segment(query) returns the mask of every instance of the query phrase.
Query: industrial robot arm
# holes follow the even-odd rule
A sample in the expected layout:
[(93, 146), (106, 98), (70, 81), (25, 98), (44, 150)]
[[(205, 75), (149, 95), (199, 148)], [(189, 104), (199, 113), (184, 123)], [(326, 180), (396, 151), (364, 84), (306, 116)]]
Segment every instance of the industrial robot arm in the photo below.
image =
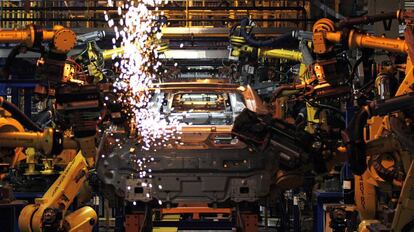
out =
[[(67, 210), (83, 186), (88, 176), (88, 164), (80, 151), (76, 156), (67, 166), (63, 172), (48, 190), (41, 199), (36, 199), (35, 203), (25, 207), (21, 213), (19, 219), (19, 224), (20, 230), (24, 232), (39, 231), (91, 231), (97, 219), (96, 213), (91, 207), (87, 206), (81, 208), (67, 215)], [(65, 138), (51, 129), (47, 129), (43, 132), (12, 132), (0, 133), (0, 147), (32, 147), (41, 150), (47, 154), (52, 154), (57, 152), (62, 149), (77, 149), (79, 146), (75, 140), (69, 138)]]
[(398, 111), (403, 111), (408, 110), (413, 108), (414, 94), (410, 93), (405, 95), (398, 96), (385, 100), (377, 101), (379, 100), (373, 101), (369, 104), (361, 109), (355, 116), (348, 127), (346, 135), (344, 137), (345, 142), (349, 145), (347, 151), (349, 154), (349, 159), (353, 173), (357, 175), (362, 175), (365, 171), (367, 167), (366, 158), (367, 154), (366, 147), (366, 143), (364, 139), (364, 129), (366, 126), (368, 118), (375, 116), (384, 116), (390, 113)]
[(262, 49), (253, 47), (246, 44), (246, 40), (242, 37), (236, 36), (232, 36), (231, 39), (232, 48), (231, 55), (236, 57), (240, 56), (241, 53), (247, 53), (255, 55), (257, 55), (257, 57), (272, 58), (279, 59), (285, 59), (293, 61), (302, 62), (302, 53), (298, 51), (282, 49)]
[(34, 25), (29, 25), (26, 29), (16, 30), (0, 30), (0, 43), (22, 43), (26, 46), (31, 48), (40, 46), (42, 42), (49, 42), (53, 45), (52, 48), (53, 52), (61, 54), (65, 54), (69, 52), (76, 44), (76, 34), (72, 30), (65, 28), (61, 26), (54, 26), (53, 30), (48, 30), (42, 29)]
[[(88, 175), (88, 170), (93, 164), (94, 157), (88, 157), (87, 152), (88, 163), (81, 151), (92, 150), (96, 149), (94, 143), (84, 143), (83, 138), (75, 138), (65, 137), (58, 131), (48, 128), (42, 131), (32, 123), (28, 123), (28, 119), (21, 116), (19, 117), (16, 109), (8, 106), (10, 103), (0, 98), (4, 110), (10, 111), (11, 115), (17, 118), (0, 116), (0, 148), (31, 147), (43, 152), (47, 156), (58, 154), (64, 149), (79, 149), (81, 150), (71, 162), (67, 166), (63, 172), (48, 190), (42, 198), (36, 199), (35, 203), (25, 207), (21, 213), (19, 219), (19, 226), (21, 231), (91, 231), (98, 217), (95, 212), (90, 206), (85, 206), (69, 214), (67, 210), (84, 185)], [(34, 132), (24, 131), (22, 124), (28, 129), (36, 130)]]
[[(413, 23), (414, 15), (412, 11), (406, 11), (402, 10), (392, 14), (377, 15), (372, 17), (367, 16), (345, 20), (339, 23), (339, 27), (335, 27), (334, 23), (328, 19), (322, 19), (315, 23), (313, 30), (313, 36), (314, 52), (319, 55), (325, 55), (332, 51), (335, 44), (340, 43), (350, 48), (364, 48), (379, 49), (408, 55), (406, 66), (405, 78), (401, 82), (395, 94), (388, 99), (377, 100), (366, 105), (357, 113), (347, 129), (344, 139), (349, 143), (347, 149), (350, 159), (351, 167), (355, 175), (355, 200), (362, 219), (366, 220), (375, 218), (376, 212), (376, 196), (374, 185), (368, 180), (377, 179), (379, 171), (389, 175), (391, 171), (385, 172), (379, 165), (371, 169), (367, 164), (367, 160), (370, 160), (370, 165), (379, 163), (372, 155), (387, 152), (382, 144), (384, 140), (389, 140), (393, 136), (383, 137), (384, 131), (392, 129), (392, 122), (399, 121), (399, 118), (405, 119), (407, 111), (412, 111), (413, 91), (412, 87), (414, 80), (413, 69), (414, 48)], [(410, 151), (406, 157), (399, 146), (390, 146), (390, 141), (385, 141), (390, 148), (388, 152), (399, 152), (401, 159), (406, 159), (403, 162), (405, 178), (396, 172), (390, 180), (402, 180), (401, 193), (395, 210), (392, 224), (390, 228), (393, 231), (408, 231), (407, 229), (412, 228), (414, 211), (409, 193), (413, 186), (414, 163), (411, 158), (412, 154)], [(384, 20), (385, 19), (396, 19), (406, 22), (405, 39), (394, 39), (363, 34), (350, 26), (358, 24)], [(367, 231), (367, 225), (376, 223), (363, 222), (360, 226), (360, 231)], [(369, 118), (370, 124), (368, 136), (364, 136), (364, 130)], [(391, 113), (399, 117), (389, 116)], [(372, 169), (378, 170), (373, 174)], [(410, 148), (405, 146), (405, 150)], [(399, 143), (404, 142), (400, 139)]]
[(19, 217), (19, 227), (21, 232), (54, 231), (92, 231), (97, 219), (96, 212), (90, 206), (85, 206), (69, 214), (68, 215), (67, 210), (87, 180), (88, 173), (88, 166), (86, 161), (82, 154), (79, 152), (76, 156), (67, 166), (63, 172), (48, 190), (41, 199), (35, 199), (35, 204), (30, 204), (23, 209)]
[(314, 52), (317, 54), (325, 54), (329, 52), (333, 49), (334, 44), (338, 43), (342, 43), (350, 48), (365, 48), (380, 49), (392, 52), (407, 53), (409, 47), (405, 39), (404, 40), (374, 36), (364, 34), (354, 29), (347, 31), (338, 30), (335, 26), (334, 22), (326, 18), (324, 18), (319, 20), (314, 24), (313, 29), (313, 40)]
[[(67, 215), (67, 210), (84, 185), (88, 175), (90, 166), (80, 151), (71, 162), (67, 166), (63, 172), (48, 190), (41, 199), (36, 199), (35, 204), (31, 204), (25, 207), (22, 211), (19, 218), (19, 227), (22, 232), (43, 231), (91, 231), (97, 219), (96, 213), (90, 206), (85, 206)], [(69, 138), (65, 138), (51, 129), (47, 129), (43, 132), (12, 132), (0, 133), (0, 147), (32, 147), (41, 150), (47, 154), (55, 154), (63, 149), (78, 149), (80, 145), (74, 140)]]

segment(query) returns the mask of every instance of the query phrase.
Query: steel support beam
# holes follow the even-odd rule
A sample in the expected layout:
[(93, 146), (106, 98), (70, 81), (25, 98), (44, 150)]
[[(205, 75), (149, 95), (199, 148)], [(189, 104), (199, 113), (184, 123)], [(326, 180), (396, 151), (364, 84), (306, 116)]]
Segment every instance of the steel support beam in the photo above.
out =
[[(188, 7), (182, 6), (160, 6), (157, 10), (164, 11), (166, 10), (171, 11), (182, 11), (186, 10), (191, 11), (196, 11), (194, 10), (203, 11), (207, 10), (210, 11), (226, 11), (245, 10), (266, 11), (301, 11), (306, 12), (305, 8), (300, 6), (273, 7), (264, 7), (242, 6), (237, 7), (217, 6), (210, 7), (196, 6), (192, 6)], [(69, 6), (67, 7), (32, 7), (28, 8), (22, 7), (2, 7), (2, 11), (101, 11), (117, 11), (118, 7), (106, 7), (102, 6), (90, 7), (77, 7)], [(149, 10), (155, 10), (155, 7), (148, 7)]]
[(229, 50), (188, 50), (179, 49), (175, 50), (167, 50), (164, 55), (159, 56), (162, 59), (192, 59), (228, 59), (229, 57)]
[[(163, 38), (168, 39), (172, 38), (177, 39), (183, 40), (197, 38), (207, 38), (205, 39), (214, 38), (225, 38), (227, 42), (229, 37), (230, 29), (225, 27), (217, 28), (208, 28), (194, 27), (190, 28), (180, 27), (163, 27), (162, 30)], [(287, 28), (289, 27), (277, 28), (274, 27), (270, 28), (253, 28), (252, 34), (253, 34), (257, 37), (271, 37), (276, 36), (296, 30), (298, 28)], [(97, 30), (92, 28), (70, 28), (78, 34), (82, 34)], [(111, 29), (102, 29), (108, 37), (106, 38), (111, 38), (111, 36), (114, 36), (114, 31)], [(238, 30), (234, 31), (237, 35)]]
[[(71, 18), (16, 18), (12, 17), (10, 18), (2, 18), (1, 21), (12, 22), (99, 22), (103, 23), (107, 21), (103, 18), (105, 17), (99, 18), (75, 18), (77, 17)], [(173, 23), (178, 22), (237, 22), (242, 19), (221, 18), (223, 19), (168, 19), (168, 21)], [(311, 20), (304, 18), (280, 18), (266, 19), (262, 19), (256, 18), (258, 19), (252, 19), (252, 21), (261, 22), (304, 22), (314, 21), (316, 20)], [(112, 18), (115, 20), (118, 20), (122, 18)]]
[[(229, 56), (229, 50), (194, 50), (176, 49), (171, 50), (167, 50), (164, 55), (160, 55), (160, 59), (186, 59), (184, 60), (193, 59), (227, 59)], [(41, 53), (30, 52), (26, 52), (28, 53), (20, 54), (16, 57), (21, 58), (39, 58)], [(8, 49), (2, 48), (0, 51), (0, 58), (7, 58), (11, 50), (12, 49), (6, 48)], [(68, 55), (73, 55), (78, 54), (83, 51), (80, 49), (73, 49)]]
[[(167, 28), (162, 28), (163, 38), (183, 38), (188, 37), (192, 38), (197, 37), (205, 37), (209, 38), (216, 37), (228, 38), (230, 32), (230, 28), (195, 28), (173, 27), (165, 27)], [(252, 32), (256, 37), (270, 37), (275, 36), (289, 32), (295, 30), (295, 28), (254, 28)], [(235, 34), (239, 33), (236, 29)]]

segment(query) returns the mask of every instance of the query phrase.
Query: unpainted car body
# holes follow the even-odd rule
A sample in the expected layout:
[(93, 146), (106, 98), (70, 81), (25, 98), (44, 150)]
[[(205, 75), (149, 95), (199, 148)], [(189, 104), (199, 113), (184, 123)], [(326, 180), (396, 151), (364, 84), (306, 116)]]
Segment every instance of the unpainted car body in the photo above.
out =
[[(150, 202), (154, 200), (174, 204), (186, 202), (193, 202), (215, 204), (234, 202), (256, 202), (264, 199), (270, 195), (272, 180), (277, 170), (277, 166), (272, 155), (259, 153), (249, 148), (232, 134), (232, 125), (236, 116), (245, 108), (260, 113), (267, 113), (267, 109), (254, 91), (248, 86), (241, 86), (234, 84), (206, 80), (196, 82), (164, 83), (153, 86), (154, 95), (151, 106), (158, 108), (168, 121), (171, 117), (185, 124), (181, 128), (181, 133), (170, 139), (167, 143), (152, 149), (139, 151), (138, 155), (131, 153), (129, 147), (125, 146), (121, 149), (116, 149), (98, 163), (98, 172), (111, 173), (106, 175), (101, 175), (104, 183), (113, 185), (115, 190), (129, 201)], [(137, 167), (146, 173), (142, 178), (129, 178)], [(137, 159), (141, 162), (140, 166), (134, 166)], [(151, 161), (142, 163), (142, 160)]]

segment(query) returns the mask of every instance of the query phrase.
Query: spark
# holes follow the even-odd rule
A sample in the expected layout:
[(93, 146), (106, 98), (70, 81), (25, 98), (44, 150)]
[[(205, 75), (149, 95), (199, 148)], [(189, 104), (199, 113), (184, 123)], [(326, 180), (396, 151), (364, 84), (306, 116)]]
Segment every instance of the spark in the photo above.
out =
[[(116, 17), (119, 18), (115, 20), (106, 12), (104, 12), (107, 23), (114, 31), (114, 38), (112, 38), (112, 43), (114, 48), (124, 47), (122, 54), (114, 54), (111, 59), (118, 59), (115, 63), (115, 67), (120, 71), (120, 75), (116, 79), (114, 83), (114, 93), (118, 95), (117, 103), (122, 105), (124, 113), (130, 116), (130, 124), (137, 130), (142, 151), (156, 150), (151, 147), (162, 146), (171, 137), (170, 134), (174, 134), (180, 131), (181, 127), (179, 121), (175, 119), (166, 119), (159, 110), (163, 101), (158, 91), (154, 91), (150, 88), (158, 81), (157, 77), (158, 69), (162, 64), (157, 60), (159, 55), (157, 49), (162, 36), (158, 16), (164, 14), (159, 12), (157, 7), (163, 3), (167, 4), (168, 0), (126, 0), (120, 6), (116, 1), (108, 0), (108, 6), (113, 7), (117, 4)], [(151, 169), (145, 170), (147, 166), (143, 163), (150, 163), (155, 159), (135, 156), (133, 160), (140, 178), (152, 178)], [(122, 149), (121, 143), (123, 142), (116, 138), (119, 149)], [(152, 184), (142, 183), (142, 186), (152, 188)], [(139, 154), (135, 149), (130, 152), (137, 155)], [(154, 11), (148, 9), (148, 7), (155, 7)], [(150, 198), (149, 192), (145, 197)], [(160, 200), (158, 204), (163, 204)], [(160, 190), (163, 187), (158, 186)], [(128, 190), (132, 187), (128, 186)]]
[[(156, 73), (161, 64), (158, 60), (158, 53), (156, 48), (160, 47), (158, 43), (162, 36), (160, 25), (157, 21), (159, 15), (163, 15), (163, 12), (153, 11), (149, 10), (148, 6), (155, 7), (155, 9), (164, 2), (161, 0), (150, 0), (130, 1), (124, 1), (124, 7), (118, 6), (118, 15), (122, 15), (122, 19), (117, 22), (117, 26), (113, 19), (108, 19), (108, 25), (114, 29), (115, 35), (113, 42), (114, 47), (124, 47), (124, 53), (120, 55), (121, 61), (116, 63), (116, 67), (120, 68), (121, 73), (114, 85), (116, 90), (121, 93), (119, 101), (124, 105), (128, 115), (133, 115), (133, 122), (143, 140), (142, 150), (149, 150), (152, 145), (162, 146), (154, 141), (168, 134), (167, 128), (172, 127), (178, 127), (177, 120), (172, 120), (169, 122), (160, 114), (157, 102), (151, 101), (154, 92), (149, 89), (157, 79)], [(114, 5), (114, 1), (108, 1), (108, 5)], [(169, 1), (164, 1), (165, 5)], [(115, 43), (120, 40), (120, 44)]]

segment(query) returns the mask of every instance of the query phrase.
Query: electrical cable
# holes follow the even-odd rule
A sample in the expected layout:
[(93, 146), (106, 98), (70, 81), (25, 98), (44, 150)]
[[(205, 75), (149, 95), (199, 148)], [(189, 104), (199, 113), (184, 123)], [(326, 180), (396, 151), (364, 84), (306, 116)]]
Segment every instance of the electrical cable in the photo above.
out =
[(298, 40), (297, 39), (293, 37), (291, 32), (287, 33), (284, 34), (278, 37), (265, 40), (258, 40), (254, 39), (251, 35), (247, 33), (246, 28), (248, 25), (250, 21), (250, 19), (246, 17), (240, 21), (240, 33), (242, 37), (246, 40), (247, 44), (248, 44), (255, 47), (270, 47), (275, 48), (279, 47), (288, 48), (294, 47), (292, 48), (297, 48), (297, 44)]
[(13, 118), (14, 118), (22, 124), (26, 129), (37, 132), (42, 132), (43, 130), (37, 125), (27, 116), (15, 105), (12, 103), (6, 100), (2, 97), (0, 97), (0, 106), (12, 114)]
[(348, 83), (355, 77), (358, 66), (361, 64), (364, 58), (364, 56), (361, 56), (356, 62), (352, 68), (352, 70), (350, 76), (351, 78), (347, 80), (347, 84)]

